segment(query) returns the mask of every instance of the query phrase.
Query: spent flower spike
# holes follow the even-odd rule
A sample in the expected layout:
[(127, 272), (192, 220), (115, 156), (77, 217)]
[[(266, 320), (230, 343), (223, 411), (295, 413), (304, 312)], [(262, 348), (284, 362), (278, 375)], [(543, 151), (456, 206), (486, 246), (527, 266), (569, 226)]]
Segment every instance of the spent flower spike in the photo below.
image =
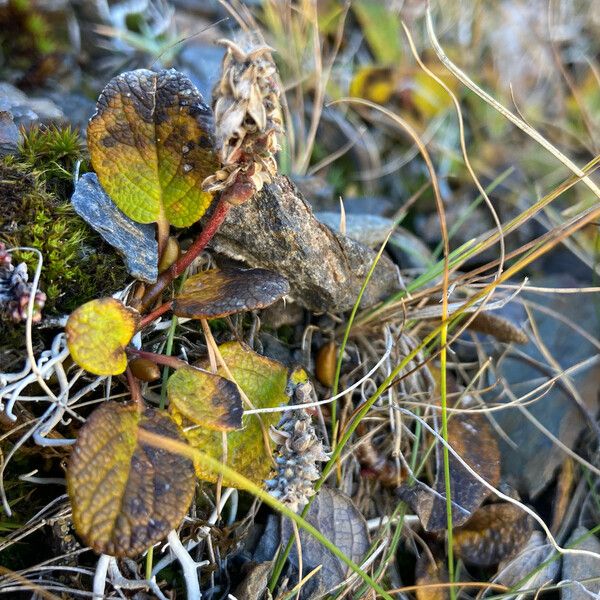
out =
[[(318, 463), (329, 461), (329, 456), (315, 431), (311, 416), (306, 409), (285, 411), (277, 427), (271, 427), (270, 436), (278, 446), (275, 458), (276, 472), (273, 477), (265, 482), (268, 492), (295, 512), (299, 512), (309, 502), (309, 498), (315, 494), (315, 482), (320, 478), (321, 470)], [(313, 390), (310, 381), (297, 383), (293, 390), (293, 403), (301, 406), (312, 402)]]
[(277, 170), (275, 155), (279, 148), (277, 137), (282, 131), (282, 122), (280, 102), (280, 90), (276, 75), (276, 68), (271, 55), (272, 49), (265, 45), (256, 46), (248, 42), (239, 45), (229, 40), (219, 40), (227, 49), (223, 62), (221, 78), (213, 90), (213, 104), (217, 153), (222, 166), (217, 172), (204, 180), (203, 188), (211, 193), (220, 192), (232, 203), (236, 204), (244, 201), (261, 189), (265, 183), (270, 183)]
[[(6, 248), (5, 244), (0, 243), (0, 318), (8, 318), (17, 323), (27, 320), (28, 307), (32, 286), (28, 281), (27, 265), (23, 262), (14, 267), (10, 253)], [(43, 318), (41, 312), (46, 300), (46, 295), (39, 290), (35, 293), (32, 322), (37, 323)]]

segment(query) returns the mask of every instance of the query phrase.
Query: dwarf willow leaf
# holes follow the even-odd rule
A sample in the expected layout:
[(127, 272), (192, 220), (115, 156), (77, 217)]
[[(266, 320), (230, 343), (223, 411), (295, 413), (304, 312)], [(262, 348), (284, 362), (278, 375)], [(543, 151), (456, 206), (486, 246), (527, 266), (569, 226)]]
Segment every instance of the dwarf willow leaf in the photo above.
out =
[(124, 347), (129, 343), (135, 332), (139, 323), (140, 315), (136, 310), (125, 306), (122, 302), (114, 298), (109, 297), (89, 301), (78, 308), (69, 316), (66, 326), (66, 334), (68, 347), (74, 361), (82, 368), (96, 375), (116, 375), (124, 372), (127, 366), (127, 358)]
[(120, 74), (109, 82), (99, 97), (97, 109), (88, 126), (88, 143), (92, 164), (103, 187), (118, 207), (130, 218), (141, 223), (166, 222), (179, 227), (188, 226), (200, 219), (210, 204), (212, 195), (201, 190), (201, 182), (216, 171), (218, 165), (214, 151), (212, 112), (190, 80), (183, 74), (173, 69), (157, 72), (141, 69)]
[(138, 433), (140, 429), (179, 441), (184, 440), (177, 426), (166, 414), (150, 409), (140, 413), (136, 405), (106, 402), (92, 414), (80, 431), (68, 465), (67, 482), (75, 529), (87, 545), (98, 552), (116, 556), (135, 556), (162, 539), (182, 521), (191, 502), (195, 487), (195, 477), (192, 463), (189, 459), (139, 442)]

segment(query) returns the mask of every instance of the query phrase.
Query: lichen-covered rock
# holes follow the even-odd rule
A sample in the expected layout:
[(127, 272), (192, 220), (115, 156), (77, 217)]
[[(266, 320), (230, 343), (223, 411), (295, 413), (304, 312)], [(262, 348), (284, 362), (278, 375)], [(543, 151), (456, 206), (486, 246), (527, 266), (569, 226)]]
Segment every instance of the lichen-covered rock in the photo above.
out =
[[(213, 246), (217, 251), (253, 266), (274, 270), (287, 278), (291, 289), (290, 295), (305, 307), (316, 312), (350, 310), (354, 303), (376, 255), (374, 251), (340, 234), (335, 233), (315, 218), (310, 207), (288, 177), (277, 177), (244, 205), (232, 208), (213, 241)], [(366, 289), (361, 306), (366, 307), (376, 303), (399, 289), (399, 281), (396, 266), (383, 255)]]
[(150, 283), (156, 282), (158, 274), (158, 248), (153, 225), (137, 223), (125, 215), (114, 203), (101, 186), (96, 175), (92, 173), (86, 173), (78, 181), (71, 201), (76, 212), (112, 246), (123, 256), (128, 272), (137, 279)]

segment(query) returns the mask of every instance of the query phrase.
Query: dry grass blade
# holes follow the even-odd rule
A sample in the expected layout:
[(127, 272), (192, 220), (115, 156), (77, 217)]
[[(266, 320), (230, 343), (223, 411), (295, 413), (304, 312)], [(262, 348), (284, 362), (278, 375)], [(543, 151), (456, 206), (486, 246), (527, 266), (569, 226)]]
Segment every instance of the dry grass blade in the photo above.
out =
[(577, 165), (550, 143), (538, 132), (523, 120), (513, 113), (482, 89), (450, 60), (441, 46), (436, 36), (430, 7), (428, 6), (426, 14), (427, 29), (430, 41), (440, 61), (465, 85), (496, 110), (523, 131), (554, 156), (573, 173), (582, 180), (585, 185), (600, 199), (600, 188)]
[[(8, 207), (0, 215), (0, 319), (18, 308), (22, 330), (0, 377), (0, 564), (0, 595), (44, 597), (122, 597), (147, 593), (162, 600), (182, 592), (191, 600), (212, 595), (293, 600), (318, 597), (454, 600), (458, 597), (518, 598), (564, 588), (583, 593), (584, 577), (546, 587), (564, 559), (599, 561), (598, 493), (596, 371), (600, 363), (597, 323), (600, 187), (594, 111), (599, 99), (598, 40), (592, 34), (594, 0), (547, 3), (405, 3), (219, 0), (215, 5), (151, 0), (141, 15), (113, 3), (104, 11), (82, 2), (68, 18), (90, 42), (85, 55), (56, 27), (62, 8), (46, 23), (46, 7), (35, 8), (36, 44), (50, 34), (58, 44), (47, 58), (37, 45), (35, 63), (58, 62), (72, 70), (69, 96), (101, 90), (115, 53), (129, 62), (99, 106), (116, 99), (125, 107), (97, 140), (93, 168), (110, 174), (118, 165), (134, 198), (148, 171), (158, 178), (162, 208), (147, 240), (174, 251), (159, 257), (157, 284), (124, 278), (99, 290), (80, 274), (111, 247), (81, 244), (76, 271), (68, 260), (57, 269), (55, 253), (77, 246), (78, 236), (60, 234), (63, 214), (45, 213), (56, 200), (67, 213), (78, 173), (89, 170), (81, 138), (52, 128), (64, 151), (77, 141), (77, 159), (48, 158), (42, 126), (22, 130), (22, 142), (7, 156), (0, 134), (0, 196)], [(0, 6), (0, 30), (11, 12), (10, 37), (0, 35), (0, 79), (19, 82), (14, 97), (51, 99), (72, 126), (88, 114), (65, 114), (61, 73), (42, 74), (44, 85), (30, 81), (37, 68), (19, 43), (26, 19)], [(72, 364), (76, 357), (68, 316), (102, 297), (142, 316), (123, 337), (109, 314), (91, 344), (81, 326), (85, 352), (100, 363)], [(200, 153), (215, 160), (201, 180), (215, 199), (195, 226), (166, 213), (165, 197), (184, 204)], [(493, 566), (538, 548), (541, 561), (527, 563), (511, 581), (492, 574)], [(18, 295), (7, 274), (15, 270), (9, 245), (29, 271), (31, 296)], [(209, 97), (209, 78), (217, 82), (213, 102), (203, 103), (200, 137), (188, 81)], [(182, 36), (147, 24), (159, 13), (189, 30)], [(169, 469), (175, 457), (184, 461), (185, 494)], [(131, 169), (115, 160), (116, 145), (135, 150)], [(117, 335), (118, 367), (100, 352)], [(98, 541), (108, 513), (118, 540)], [(175, 100), (144, 65), (168, 82), (178, 82)], [(576, 522), (592, 537), (584, 547), (572, 532)], [(92, 557), (85, 543), (124, 558)], [(120, 31), (92, 47), (92, 34)], [(0, 362), (4, 362), (5, 326), (0, 320)], [(104, 438), (94, 427), (107, 412)], [(94, 11), (95, 33), (81, 12)], [(9, 130), (21, 117), (9, 107)], [(141, 85), (120, 85), (137, 72)], [(45, 312), (31, 299), (46, 294)]]

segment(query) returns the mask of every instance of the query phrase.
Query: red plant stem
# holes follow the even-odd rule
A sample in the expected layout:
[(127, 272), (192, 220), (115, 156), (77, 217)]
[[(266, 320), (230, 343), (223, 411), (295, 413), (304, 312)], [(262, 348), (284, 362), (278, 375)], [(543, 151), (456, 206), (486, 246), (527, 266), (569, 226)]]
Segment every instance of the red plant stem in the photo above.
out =
[(145, 406), (138, 380), (134, 377), (129, 367), (127, 367), (126, 372), (127, 379), (129, 387), (132, 400), (134, 401), (139, 411), (143, 413)]
[(227, 215), (230, 205), (226, 200), (220, 199), (209, 221), (196, 239), (184, 255), (159, 276), (157, 282), (148, 289), (141, 300), (141, 308), (142, 312), (146, 311), (157, 301), (161, 294), (168, 285), (183, 272), (204, 249), (213, 237)]
[(156, 364), (170, 367), (174, 369), (180, 368), (184, 366), (189, 366), (188, 363), (175, 357), (160, 354), (146, 351), (138, 350), (129, 346), (126, 350), (129, 355), (138, 358), (148, 359)]
[(172, 307), (173, 301), (171, 300), (161, 305), (156, 309), (141, 319), (138, 330), (140, 330), (144, 328), (159, 317), (170, 310)]

